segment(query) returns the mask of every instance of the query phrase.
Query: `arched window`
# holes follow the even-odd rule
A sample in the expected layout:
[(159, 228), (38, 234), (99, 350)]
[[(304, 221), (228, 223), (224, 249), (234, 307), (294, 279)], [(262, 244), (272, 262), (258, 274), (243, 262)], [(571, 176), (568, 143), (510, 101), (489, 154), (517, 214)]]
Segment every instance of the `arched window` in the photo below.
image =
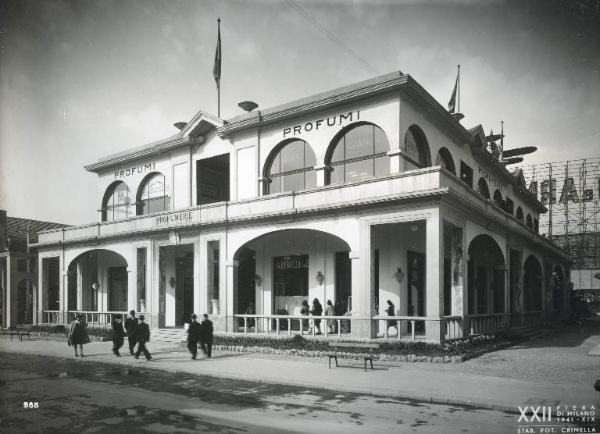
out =
[(403, 153), (401, 155), (405, 161), (405, 170), (412, 170), (431, 166), (431, 159), (429, 147), (425, 134), (417, 125), (412, 125), (407, 131), (405, 136)]
[(484, 178), (480, 178), (478, 182), (477, 187), (478, 193), (482, 195), (485, 199), (490, 199), (490, 195), (488, 187), (486, 182)]
[(308, 143), (302, 140), (293, 140), (276, 147), (267, 161), (265, 176), (269, 181), (265, 186), (265, 194), (309, 189), (316, 186), (316, 174), (314, 168), (316, 164), (316, 158), (312, 149)]
[(456, 171), (454, 162), (452, 156), (446, 147), (442, 147), (438, 152), (436, 160), (436, 165), (440, 165), (442, 168), (447, 170), (456, 176)]
[(102, 221), (109, 221), (122, 219), (126, 218), (132, 214), (131, 205), (130, 192), (128, 186), (121, 180), (110, 185), (105, 194), (102, 206)]
[(493, 198), (495, 203), (501, 208), (504, 209), (504, 201), (501, 193), (499, 190), (495, 190)]
[(325, 158), (329, 168), (328, 183), (333, 184), (346, 183), (372, 177), (384, 176), (389, 174), (389, 144), (386, 136), (382, 129), (372, 124), (359, 124), (348, 129), (344, 130), (333, 141), (329, 151), (329, 158)]
[(154, 173), (147, 176), (140, 186), (137, 198), (137, 215), (144, 215), (169, 210), (170, 206), (170, 198), (168, 192), (168, 188), (165, 176), (161, 173)]
[(530, 214), (528, 214), (526, 218), (526, 226), (531, 229), (533, 230), (533, 220)]
[(516, 218), (520, 221), (522, 222), (524, 218), (524, 214), (522, 208), (519, 206), (517, 209), (516, 214)]

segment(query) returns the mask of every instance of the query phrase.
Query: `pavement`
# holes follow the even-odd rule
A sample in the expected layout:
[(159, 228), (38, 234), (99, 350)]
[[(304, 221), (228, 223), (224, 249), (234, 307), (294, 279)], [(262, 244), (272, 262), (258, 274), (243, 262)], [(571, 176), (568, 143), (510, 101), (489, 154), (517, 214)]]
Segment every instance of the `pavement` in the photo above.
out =
[[(426, 366), (420, 363), (395, 364), (375, 361), (375, 369), (364, 371), (362, 360), (339, 359), (340, 367), (329, 369), (327, 358), (278, 357), (261, 354), (214, 351), (211, 359), (201, 358), (193, 361), (183, 348), (168, 343), (150, 342), (148, 347), (153, 357), (153, 361), (137, 360), (128, 354), (118, 358), (111, 353), (112, 342), (96, 342), (84, 346), (86, 358), (76, 358), (81, 363), (88, 361), (188, 373), (205, 376), (253, 381), (260, 383), (296, 385), (304, 387), (409, 399), (426, 402), (461, 405), (519, 413), (518, 407), (550, 405), (600, 407), (600, 392), (594, 391), (593, 384), (577, 384), (571, 381), (509, 378), (505, 376), (497, 376), (448, 370), (436, 371), (421, 368)], [(66, 346), (66, 342), (33, 337), (31, 341), (11, 340), (7, 337), (0, 337), (0, 351), (74, 359), (72, 349)]]

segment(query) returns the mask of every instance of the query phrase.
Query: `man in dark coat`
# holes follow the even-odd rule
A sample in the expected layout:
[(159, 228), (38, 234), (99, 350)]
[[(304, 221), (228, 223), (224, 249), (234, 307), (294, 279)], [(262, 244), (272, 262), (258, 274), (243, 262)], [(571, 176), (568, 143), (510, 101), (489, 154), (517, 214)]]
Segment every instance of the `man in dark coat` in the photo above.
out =
[(135, 358), (138, 359), (141, 352), (143, 352), (147, 360), (151, 360), (152, 359), (151, 355), (146, 348), (145, 343), (150, 340), (150, 333), (148, 325), (144, 322), (145, 316), (140, 314), (139, 319), (135, 332), (135, 338), (138, 344), (138, 349), (135, 354)]
[(197, 322), (197, 316), (194, 314), (191, 315), (192, 321), (189, 326), (187, 331), (188, 333), (188, 348), (192, 355), (192, 359), (196, 359), (198, 350), (198, 344), (201, 338), (201, 332), (202, 328), (201, 324)]
[(138, 320), (135, 316), (135, 310), (130, 310), (130, 317), (127, 318), (125, 322), (125, 327), (128, 338), (129, 349), (131, 355), (134, 355), (134, 351), (136, 343), (136, 339), (135, 335), (137, 326), (138, 324)]
[(123, 345), (124, 341), (125, 331), (123, 327), (122, 319), (121, 315), (116, 315), (112, 323), (113, 341), (113, 352), (117, 357), (121, 357), (119, 350)]
[(207, 359), (211, 357), (212, 344), (213, 338), (213, 324), (208, 318), (208, 314), (203, 314), (204, 319), (201, 324), (200, 335), (200, 344), (203, 351), (207, 356)]

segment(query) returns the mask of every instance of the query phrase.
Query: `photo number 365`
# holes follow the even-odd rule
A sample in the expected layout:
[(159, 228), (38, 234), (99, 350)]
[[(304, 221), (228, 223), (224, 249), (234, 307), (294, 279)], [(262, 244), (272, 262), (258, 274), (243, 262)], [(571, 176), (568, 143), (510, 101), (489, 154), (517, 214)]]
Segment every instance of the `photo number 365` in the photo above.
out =
[(28, 401), (24, 401), (23, 404), (23, 408), (26, 409), (35, 409), (39, 408), (39, 402), (35, 401), (36, 402)]

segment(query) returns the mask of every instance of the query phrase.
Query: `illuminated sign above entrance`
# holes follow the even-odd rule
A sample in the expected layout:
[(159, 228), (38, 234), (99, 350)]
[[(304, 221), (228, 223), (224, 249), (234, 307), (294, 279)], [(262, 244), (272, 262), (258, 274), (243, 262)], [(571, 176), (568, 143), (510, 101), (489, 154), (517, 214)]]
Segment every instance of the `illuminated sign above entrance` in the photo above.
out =
[(337, 126), (353, 122), (360, 120), (360, 110), (352, 111), (342, 114), (337, 114), (323, 118), (286, 128), (283, 129), (283, 137), (285, 138), (289, 136), (296, 136), (313, 131), (319, 130), (320, 128)]

